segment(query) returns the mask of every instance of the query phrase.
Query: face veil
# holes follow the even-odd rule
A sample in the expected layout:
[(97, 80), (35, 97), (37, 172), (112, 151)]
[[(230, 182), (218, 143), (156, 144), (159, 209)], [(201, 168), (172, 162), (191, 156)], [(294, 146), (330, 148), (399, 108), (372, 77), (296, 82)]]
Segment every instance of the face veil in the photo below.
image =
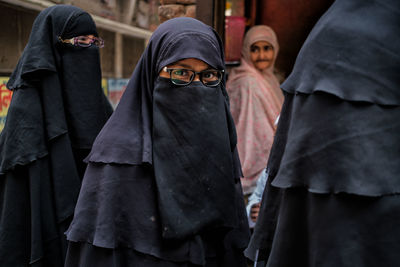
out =
[(224, 98), (220, 87), (206, 87), (200, 82), (193, 82), (187, 86), (177, 86), (172, 84), (169, 79), (160, 77), (156, 80), (153, 96), (153, 163), (158, 191), (160, 214), (164, 224), (163, 233), (165, 237), (181, 238), (189, 234), (194, 234), (204, 227), (211, 225), (222, 225), (228, 227), (233, 227), (234, 220), (223, 221), (226, 218), (231, 218), (234, 213), (234, 206), (226, 199), (234, 199), (234, 192), (233, 163), (229, 139), (228, 123), (224, 107)]

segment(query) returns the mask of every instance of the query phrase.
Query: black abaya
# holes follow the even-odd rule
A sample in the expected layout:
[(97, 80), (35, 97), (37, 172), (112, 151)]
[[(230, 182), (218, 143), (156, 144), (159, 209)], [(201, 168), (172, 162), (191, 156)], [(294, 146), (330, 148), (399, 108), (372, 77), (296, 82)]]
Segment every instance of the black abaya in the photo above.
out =
[(5, 267), (32, 266), (63, 266), (67, 247), (64, 234), (71, 221), (81, 182), (86, 166), (83, 161), (89, 152), (95, 137), (113, 110), (101, 90), (101, 75), (98, 48), (92, 47), (86, 48), (74, 47), (60, 43), (57, 37), (68, 38), (79, 35), (92, 34), (97, 35), (96, 28), (89, 14), (78, 8), (71, 6), (57, 5), (41, 12), (35, 20), (29, 41), (7, 86), (14, 91), (7, 117), (5, 127), (0, 136), (0, 264)]
[(241, 171), (236, 149), (236, 132), (230, 114), (224, 79), (218, 87), (207, 87), (197, 80), (186, 86), (174, 86), (169, 79), (157, 76), (162, 68), (185, 58), (196, 58), (217, 69), (224, 69), (222, 43), (213, 29), (196, 20), (189, 18), (176, 18), (161, 24), (154, 33), (132, 76), (125, 92), (117, 108), (96, 139), (92, 150), (87, 159), (89, 163), (71, 225), (67, 232), (69, 244), (66, 266), (128, 267), (133, 266), (246, 266), (243, 250), (247, 245), (249, 233), (239, 179)]

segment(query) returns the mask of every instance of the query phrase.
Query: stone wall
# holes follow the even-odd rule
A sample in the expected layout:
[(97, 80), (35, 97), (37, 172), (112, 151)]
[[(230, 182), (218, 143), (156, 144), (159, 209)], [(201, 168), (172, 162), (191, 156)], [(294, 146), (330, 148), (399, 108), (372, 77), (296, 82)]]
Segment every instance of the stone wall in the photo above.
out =
[(196, 16), (196, 0), (160, 0), (160, 5), (158, 9), (158, 13), (160, 22), (161, 23), (169, 19), (177, 17), (190, 17), (195, 18)]

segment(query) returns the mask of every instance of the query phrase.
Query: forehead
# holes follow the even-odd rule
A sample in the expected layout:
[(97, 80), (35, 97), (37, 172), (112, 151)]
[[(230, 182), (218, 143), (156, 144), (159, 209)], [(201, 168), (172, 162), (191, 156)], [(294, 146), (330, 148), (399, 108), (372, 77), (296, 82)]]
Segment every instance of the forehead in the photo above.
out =
[(261, 47), (268, 46), (272, 46), (272, 44), (266, 41), (258, 41), (254, 43), (250, 46), (253, 47)]

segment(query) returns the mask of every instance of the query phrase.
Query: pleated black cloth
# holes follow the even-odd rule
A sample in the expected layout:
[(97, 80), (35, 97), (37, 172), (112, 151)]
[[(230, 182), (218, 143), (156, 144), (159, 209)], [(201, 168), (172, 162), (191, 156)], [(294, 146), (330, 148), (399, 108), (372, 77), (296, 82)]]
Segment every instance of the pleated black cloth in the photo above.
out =
[(200, 59), (215, 69), (224, 69), (222, 44), (217, 33), (210, 27), (192, 18), (175, 18), (161, 24), (153, 34), (132, 76), (125, 92), (117, 108), (96, 139), (92, 150), (87, 159), (89, 163), (71, 225), (67, 232), (69, 244), (66, 266), (220, 266), (246, 266), (243, 250), (248, 245), (249, 233), (240, 184), (241, 171), (236, 148), (236, 133), (229, 109), (229, 102), (225, 88), (225, 80), (217, 87), (207, 87), (197, 80), (186, 86), (174, 86), (169, 79), (157, 76), (163, 67), (186, 58)]
[(89, 34), (97, 35), (96, 27), (89, 14), (74, 6), (56, 5), (41, 12), (35, 20), (28, 43), (7, 85), (13, 92), (5, 126), (0, 136), (0, 265), (6, 267), (33, 266), (63, 266), (67, 247), (64, 233), (70, 224), (86, 165), (83, 161), (90, 151), (94, 139), (113, 111), (101, 88), (101, 74), (98, 47), (83, 48), (60, 44), (58, 37), (67, 38)]
[(293, 72), (282, 86), (285, 93), (285, 99), (268, 166), (269, 177), (264, 193), (260, 213), (253, 236), (245, 253), (260, 266), (399, 266), (400, 234), (400, 178), (400, 103), (399, 92), (400, 54), (398, 48), (400, 44), (400, 2), (388, 0), (366, 1), (353, 1), (337, 0), (315, 26), (299, 53)]

